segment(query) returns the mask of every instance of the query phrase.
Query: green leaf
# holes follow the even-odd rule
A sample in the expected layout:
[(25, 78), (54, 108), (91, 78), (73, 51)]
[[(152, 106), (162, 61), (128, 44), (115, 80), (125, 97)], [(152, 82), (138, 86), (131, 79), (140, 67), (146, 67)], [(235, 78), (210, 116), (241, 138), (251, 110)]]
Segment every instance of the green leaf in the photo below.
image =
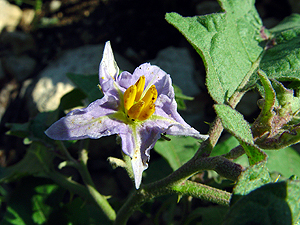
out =
[(171, 141), (159, 140), (155, 145), (154, 149), (167, 160), (171, 167), (174, 171), (177, 169), (194, 156), (200, 145), (199, 140), (195, 139), (191, 137), (176, 136), (172, 136), (172, 137)]
[(12, 135), (23, 138), (27, 138), (31, 141), (38, 141), (49, 142), (47, 143), (54, 142), (46, 136), (44, 132), (48, 127), (58, 119), (58, 111), (52, 111), (50, 112), (46, 112), (40, 113), (35, 117), (29, 120), (29, 122), (22, 124), (14, 123), (10, 123), (6, 124), (6, 126), (11, 129), (5, 134)]
[[(266, 166), (266, 162), (263, 162), (249, 167), (241, 174), (235, 187), (233, 191), (234, 195), (242, 196), (246, 195), (257, 188), (258, 188), (263, 185), (268, 183), (271, 182), (271, 178), (268, 170)], [(231, 201), (231, 205), (232, 204), (236, 201), (236, 197), (233, 197)]]
[(43, 177), (47, 177), (46, 171), (52, 168), (52, 161), (54, 158), (54, 154), (47, 148), (42, 144), (37, 142), (33, 142), (28, 149), (24, 157), (21, 161), (16, 164), (9, 167), (4, 168), (0, 168), (1, 169), (0, 178), (0, 182), (8, 182), (20, 179), (22, 177), (30, 175), (38, 176)]
[(233, 136), (237, 138), (244, 149), (249, 159), (250, 166), (256, 163), (266, 159), (266, 157), (265, 153), (261, 151), (258, 147), (254, 145), (253, 139), (251, 131), (250, 126), (240, 113), (230, 107), (230, 106), (226, 105), (216, 104), (214, 107), (218, 116), (219, 116), (225, 129), (229, 131)]
[(96, 205), (88, 203), (85, 202), (84, 199), (79, 198), (75, 198), (73, 201), (65, 205), (58, 211), (56, 211), (55, 215), (53, 212), (53, 214), (49, 220), (49, 224), (60, 224), (61, 222), (61, 218), (65, 218), (66, 224), (71, 225), (84, 224), (93, 225), (98, 225), (100, 220), (101, 225), (107, 225), (111, 224), (103, 213), (99, 213), (99, 210)]
[(300, 205), (299, 201), (300, 189), (300, 181), (289, 180), (284, 182), (272, 183), (267, 184), (251, 192), (247, 195), (239, 199), (231, 208), (223, 224), (226, 225), (233, 225), (256, 224), (272, 225), (291, 224), (299, 224), (300, 220)]
[(299, 153), (291, 147), (286, 147), (288, 148), (280, 149), (279, 151), (269, 150), (264, 151), (267, 153), (268, 157), (267, 166), (270, 172), (274, 172), (274, 171), (278, 172), (286, 178), (287, 178), (293, 175), (300, 177), (300, 157)]
[(300, 28), (300, 23), (299, 25), (300, 19), (300, 15), (298, 14), (292, 14), (281, 21), (278, 25), (271, 29), (269, 30), (276, 35), (279, 34), (279, 36), (282, 32), (287, 31), (294, 30), (298, 28)]
[(67, 76), (77, 87), (85, 93), (88, 97), (89, 102), (92, 102), (96, 100), (101, 98), (103, 95), (97, 86), (98, 83), (99, 85), (99, 78), (97, 74), (93, 75), (86, 75), (69, 73), (68, 72)]
[(177, 103), (177, 108), (180, 110), (185, 110), (186, 108), (186, 106), (184, 100), (192, 100), (195, 98), (187, 96), (183, 94), (181, 89), (177, 86), (174, 83), (173, 86), (175, 94), (175, 99)]
[(186, 225), (191, 225), (198, 224), (199, 221), (201, 221), (201, 225), (211, 225), (222, 224), (223, 218), (224, 218), (227, 211), (228, 211), (228, 207), (221, 206), (217, 205), (218, 206), (200, 207), (198, 208), (189, 213), (187, 218), (185, 222), (183, 223)]
[(219, 0), (220, 4), (224, 12), (201, 16), (189, 17), (183, 17), (175, 13), (170, 13), (166, 14), (166, 20), (180, 31), (196, 50), (202, 58), (206, 67), (207, 77), (206, 81), (209, 92), (214, 100), (218, 103), (225, 103), (239, 87), (243, 80), (247, 81), (254, 71), (258, 66), (257, 61), (263, 51), (263, 47), (259, 43), (263, 40), (260, 36), (260, 31), (262, 27), (262, 22), (254, 6), (254, 0)]
[(271, 120), (274, 116), (273, 108), (274, 108), (276, 101), (276, 95), (271, 83), (268, 78), (266, 74), (262, 71), (261, 70), (257, 72), (259, 73), (258, 74), (263, 87), (263, 92), (264, 97), (263, 102), (262, 109), (260, 114), (253, 124), (252, 127), (253, 136), (256, 137), (262, 136), (264, 134), (271, 131)]
[(254, 143), (249, 123), (247, 122), (239, 112), (231, 108), (231, 107), (227, 105), (216, 104), (214, 107), (217, 114), (220, 118), (225, 129), (226, 129), (234, 136), (239, 140), (243, 140), (248, 143)]
[(6, 126), (7, 127), (11, 129), (5, 133), (8, 135), (11, 135), (16, 136), (22, 138), (28, 137), (30, 133), (30, 122), (26, 122), (28, 123), (19, 124), (21, 123), (7, 123)]
[(84, 106), (83, 101), (87, 96), (81, 90), (77, 88), (74, 88), (74, 89), (67, 93), (62, 97), (60, 101), (59, 110), (63, 110), (61, 111), (72, 109), (79, 106)]
[(240, 142), (241, 146), (243, 147), (248, 157), (249, 163), (251, 165), (253, 165), (257, 163), (262, 161), (266, 161), (267, 159), (267, 154), (261, 150), (258, 146), (254, 144), (241, 141)]
[(143, 183), (146, 184), (162, 179), (168, 175), (173, 171), (169, 164), (165, 159), (161, 158), (160, 158), (150, 162), (152, 163), (150, 164), (148, 169), (143, 173)]
[(299, 44), (300, 38), (300, 14), (294, 14), (284, 19), (279, 25), (278, 25), (269, 31), (273, 32), (275, 45), (268, 49), (261, 61), (260, 68), (267, 73), (269, 78), (274, 78), (282, 80), (300, 80), (300, 48)]
[(49, 216), (54, 209), (59, 207), (59, 205), (63, 198), (65, 191), (61, 189), (55, 184), (46, 179), (29, 177), (28, 178), (22, 179), (17, 187), (11, 194), (9, 199), (7, 203), (7, 210), (1, 223), (1, 225), (16, 225), (39, 224), (45, 224)]

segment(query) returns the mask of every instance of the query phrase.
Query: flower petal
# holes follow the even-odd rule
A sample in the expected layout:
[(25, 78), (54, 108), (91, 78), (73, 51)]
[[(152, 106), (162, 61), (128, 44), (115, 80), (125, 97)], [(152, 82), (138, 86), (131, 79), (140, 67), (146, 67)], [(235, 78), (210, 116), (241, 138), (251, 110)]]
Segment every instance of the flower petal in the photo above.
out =
[(143, 171), (148, 168), (148, 162), (150, 158), (150, 149), (153, 148), (156, 142), (160, 137), (160, 129), (156, 127), (149, 127), (144, 125), (138, 126), (128, 126), (128, 130), (126, 132), (125, 130), (121, 131), (120, 136), (122, 140), (122, 148), (123, 152), (131, 157), (131, 161), (134, 177), (136, 189), (140, 187), (142, 176)]
[(112, 84), (116, 81), (115, 80), (119, 73), (119, 69), (115, 60), (111, 46), (110, 41), (107, 41), (105, 45), (103, 53), (103, 57), (100, 63), (99, 70), (99, 79), (100, 85), (104, 94), (106, 94), (110, 89), (114, 90), (115, 88), (116, 87)]
[(119, 121), (114, 118), (114, 114), (116, 113), (118, 105), (117, 106), (117, 101), (114, 97), (110, 96), (110, 97), (105, 96), (101, 99), (97, 100), (90, 104), (87, 108), (74, 110), (69, 113), (64, 117), (59, 120), (53, 124), (45, 131), (46, 135), (53, 139), (58, 140), (74, 140), (88, 138), (92, 138), (94, 139), (118, 133), (120, 128), (127, 125)]
[(162, 109), (158, 108), (157, 108), (155, 113), (157, 113), (151, 117), (144, 123), (152, 123), (152, 126), (156, 126), (160, 128), (161, 129), (161, 133), (164, 133), (169, 135), (182, 136), (190, 136), (199, 139), (206, 140), (208, 137), (208, 135), (204, 135), (200, 134), (200, 132), (193, 128), (185, 122), (181, 116), (176, 112), (168, 115)]
[(162, 94), (167, 95), (172, 98), (174, 97), (174, 89), (173, 91), (170, 75), (168, 74), (157, 66), (153, 65), (149, 63), (145, 63), (136, 68), (133, 74), (133, 79), (135, 80), (139, 78), (140, 76), (144, 75), (145, 77), (145, 85), (146, 87), (150, 87), (151, 85), (155, 85), (156, 88), (159, 96), (160, 95)]

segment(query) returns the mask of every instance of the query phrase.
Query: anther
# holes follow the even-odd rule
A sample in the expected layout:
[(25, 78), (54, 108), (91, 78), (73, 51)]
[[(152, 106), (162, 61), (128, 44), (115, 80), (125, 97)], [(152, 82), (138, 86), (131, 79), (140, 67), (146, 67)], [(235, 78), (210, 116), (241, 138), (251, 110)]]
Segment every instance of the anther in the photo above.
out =
[(128, 110), (133, 106), (135, 99), (135, 98), (137, 91), (137, 87), (134, 85), (130, 86), (125, 92), (124, 95), (123, 99), (124, 97), (124, 106), (126, 110)]

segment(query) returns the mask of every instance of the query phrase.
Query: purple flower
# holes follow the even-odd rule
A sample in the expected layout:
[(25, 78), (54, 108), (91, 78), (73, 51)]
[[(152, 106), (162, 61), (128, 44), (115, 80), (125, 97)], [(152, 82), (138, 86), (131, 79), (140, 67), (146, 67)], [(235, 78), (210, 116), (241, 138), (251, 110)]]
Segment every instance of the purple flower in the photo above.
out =
[(208, 135), (202, 135), (196, 130), (188, 125), (178, 113), (170, 76), (158, 67), (145, 63), (141, 65), (131, 74), (125, 71), (119, 75), (119, 69), (115, 61), (111, 47), (110, 42), (107, 42), (105, 46), (102, 60), (100, 64), (99, 73), (99, 78), (100, 84), (104, 97), (93, 102), (86, 108), (73, 110), (64, 117), (57, 121), (46, 130), (46, 134), (51, 138), (57, 140), (73, 140), (89, 138), (94, 139), (109, 135), (118, 134), (121, 138), (123, 152), (131, 157), (132, 168), (134, 173), (135, 185), (138, 190), (142, 179), (142, 173), (148, 166), (150, 149), (154, 147), (156, 141), (160, 138), (162, 133), (170, 135), (179, 135), (190, 136), (201, 139), (206, 139)]

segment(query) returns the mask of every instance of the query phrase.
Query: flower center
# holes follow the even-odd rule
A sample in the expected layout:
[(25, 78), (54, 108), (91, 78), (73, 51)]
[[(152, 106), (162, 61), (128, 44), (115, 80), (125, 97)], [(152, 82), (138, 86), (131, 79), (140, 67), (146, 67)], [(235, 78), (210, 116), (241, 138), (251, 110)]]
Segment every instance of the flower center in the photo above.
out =
[(141, 76), (135, 84), (131, 86), (125, 91), (124, 96), (124, 106), (127, 116), (133, 121), (137, 119), (141, 121), (148, 119), (155, 111), (155, 106), (154, 104), (157, 98), (157, 90), (154, 84), (144, 93), (145, 80), (145, 76)]

